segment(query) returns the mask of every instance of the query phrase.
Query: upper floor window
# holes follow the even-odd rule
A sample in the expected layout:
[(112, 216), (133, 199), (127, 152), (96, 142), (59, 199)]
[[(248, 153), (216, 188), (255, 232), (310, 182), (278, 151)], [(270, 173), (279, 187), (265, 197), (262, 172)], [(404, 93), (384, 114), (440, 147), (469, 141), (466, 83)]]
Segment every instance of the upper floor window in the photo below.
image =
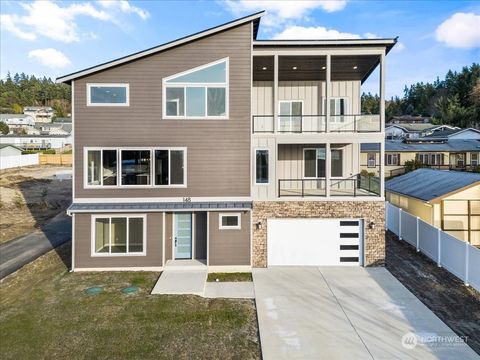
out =
[[(348, 97), (335, 97), (329, 99), (330, 103), (330, 108), (331, 122), (344, 122), (345, 118), (344, 115), (349, 115), (348, 101)], [(326, 115), (326, 98), (323, 98), (323, 108), (322, 115)]]
[(227, 58), (214, 62), (168, 77), (163, 80), (164, 95), (163, 104), (163, 118), (169, 118), (190, 119), (188, 118), (223, 119), (228, 118), (228, 70), (229, 62)]
[(107, 84), (104, 83), (100, 84), (87, 84), (87, 106), (129, 106), (129, 84)]
[(85, 187), (100, 187), (111, 186), (120, 187), (143, 186), (182, 187), (186, 187), (186, 148), (147, 148), (141, 149), (123, 148), (106, 148), (104, 149), (94, 148), (85, 149)]

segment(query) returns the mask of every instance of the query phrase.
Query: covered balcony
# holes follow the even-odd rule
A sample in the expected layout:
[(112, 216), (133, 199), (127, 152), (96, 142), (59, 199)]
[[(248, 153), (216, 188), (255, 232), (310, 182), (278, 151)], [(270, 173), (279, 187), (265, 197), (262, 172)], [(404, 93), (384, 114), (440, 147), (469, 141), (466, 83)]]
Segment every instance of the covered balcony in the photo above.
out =
[(378, 171), (361, 171), (361, 158), (359, 150), (361, 144), (356, 143), (342, 144), (278, 144), (278, 160), (276, 168), (277, 178), (277, 197), (381, 197), (381, 190), (380, 163), (374, 164)]
[(370, 91), (371, 84), (366, 90), (363, 86), (372, 73), (376, 71), (381, 75), (383, 66), (383, 54), (378, 54), (360, 55), (315, 55), (299, 56), (287, 55), (253, 56), (252, 120), (252, 130), (254, 134), (299, 134), (330, 133), (368, 133), (381, 132), (383, 128), (383, 76), (379, 76), (377, 101), (362, 107), (361, 94), (365, 91)]

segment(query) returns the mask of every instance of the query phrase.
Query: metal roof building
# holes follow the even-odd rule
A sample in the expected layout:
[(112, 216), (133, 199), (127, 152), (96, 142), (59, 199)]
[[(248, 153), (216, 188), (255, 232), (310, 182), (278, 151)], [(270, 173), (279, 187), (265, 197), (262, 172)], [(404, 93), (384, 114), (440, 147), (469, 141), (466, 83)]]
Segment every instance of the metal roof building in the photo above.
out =
[(422, 200), (427, 202), (468, 186), (476, 184), (480, 184), (480, 174), (476, 173), (437, 170), (429, 169), (418, 169), (414, 171), (394, 178), (385, 182), (385, 187), (386, 191), (393, 192)]

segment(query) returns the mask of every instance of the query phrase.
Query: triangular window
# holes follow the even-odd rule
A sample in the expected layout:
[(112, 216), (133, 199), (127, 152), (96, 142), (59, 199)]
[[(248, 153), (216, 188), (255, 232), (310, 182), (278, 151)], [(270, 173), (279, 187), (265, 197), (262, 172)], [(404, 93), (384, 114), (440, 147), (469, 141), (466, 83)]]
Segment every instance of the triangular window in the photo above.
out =
[(199, 67), (171, 77), (167, 78), (165, 82), (169, 84), (174, 83), (176, 84), (181, 83), (209, 84), (212, 83), (223, 84), (227, 82), (226, 78), (227, 64), (227, 60), (225, 59), (217, 62)]

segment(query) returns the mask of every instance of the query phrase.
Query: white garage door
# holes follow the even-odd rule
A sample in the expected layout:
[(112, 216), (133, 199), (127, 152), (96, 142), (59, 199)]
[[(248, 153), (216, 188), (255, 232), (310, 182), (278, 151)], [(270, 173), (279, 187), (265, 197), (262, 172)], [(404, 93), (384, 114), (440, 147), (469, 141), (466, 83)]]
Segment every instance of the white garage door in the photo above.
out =
[(267, 242), (268, 266), (276, 265), (291, 266), (317, 266), (328, 265), (357, 266), (363, 264), (362, 255), (363, 237), (362, 220), (354, 219), (268, 219), (267, 224)]

